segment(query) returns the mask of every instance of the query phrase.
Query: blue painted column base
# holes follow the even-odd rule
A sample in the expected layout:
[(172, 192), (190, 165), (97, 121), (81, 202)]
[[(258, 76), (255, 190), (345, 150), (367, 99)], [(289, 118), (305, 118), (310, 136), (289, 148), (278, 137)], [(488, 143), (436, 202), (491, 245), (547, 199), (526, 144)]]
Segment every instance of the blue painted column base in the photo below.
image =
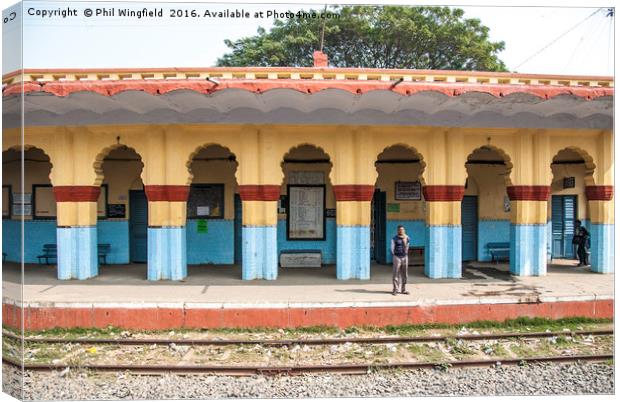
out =
[(441, 226), (427, 225), (425, 232), (425, 242), (426, 246), (424, 255), (425, 263), (424, 271), (426, 276), (433, 279), (448, 278), (461, 278), (462, 274), (462, 229), (461, 225)]
[(541, 276), (546, 275), (547, 269), (547, 224), (532, 224), (524, 225), (511, 223), (510, 230), (510, 272), (515, 275), (520, 276)]
[(242, 227), (242, 279), (247, 280), (262, 279), (269, 280), (273, 280), (277, 279), (278, 271), (277, 246), (277, 226)]
[(97, 238), (97, 230), (96, 226), (91, 226), (87, 227), (59, 227), (56, 229), (57, 239), (57, 271), (58, 279), (62, 280), (77, 279), (81, 280), (90, 278), (98, 275)]
[(147, 259), (148, 267), (148, 272), (147, 276), (148, 280), (181, 280), (187, 277), (186, 244), (186, 231), (185, 227), (163, 227), (161, 228), (148, 228), (148, 255)]
[(590, 268), (592, 272), (601, 273), (614, 273), (614, 229), (613, 224), (590, 224), (591, 245), (590, 252)]
[(354, 279), (358, 279), (365, 280), (370, 279), (370, 230), (369, 226), (337, 226), (337, 263), (336, 267), (337, 273), (337, 279), (341, 280)]

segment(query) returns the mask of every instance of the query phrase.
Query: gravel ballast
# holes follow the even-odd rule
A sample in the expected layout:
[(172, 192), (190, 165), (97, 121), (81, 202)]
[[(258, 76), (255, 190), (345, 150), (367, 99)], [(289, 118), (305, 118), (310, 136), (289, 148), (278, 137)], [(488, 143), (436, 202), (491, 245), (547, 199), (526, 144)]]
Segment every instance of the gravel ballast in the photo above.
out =
[[(123, 373), (88, 373), (75, 371), (50, 373), (38, 372), (26, 372), (24, 379), (24, 396), (25, 400), (76, 399), (208, 399), (233, 398), (287, 398), (377, 396), (519, 395), (588, 394), (612, 394), (614, 390), (613, 366), (609, 364), (536, 364), (524, 366), (508, 366), (492, 368), (451, 368), (447, 370), (419, 370), (383, 371), (362, 375), (315, 374), (300, 376), (269, 376), (235, 377), (204, 375), (174, 375), (152, 376)], [(4, 365), (3, 388), (8, 393), (19, 384), (8, 379), (16, 377), (6, 374), (18, 374), (13, 367)]]

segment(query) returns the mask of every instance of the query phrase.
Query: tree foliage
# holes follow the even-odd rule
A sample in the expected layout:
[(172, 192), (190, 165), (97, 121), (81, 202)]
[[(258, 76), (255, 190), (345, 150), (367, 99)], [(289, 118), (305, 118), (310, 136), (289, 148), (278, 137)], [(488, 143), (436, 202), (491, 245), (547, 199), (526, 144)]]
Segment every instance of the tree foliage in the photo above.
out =
[[(324, 46), (323, 51), (329, 56), (329, 65), (337, 67), (399, 68), (457, 70), (507, 71), (505, 65), (496, 55), (505, 48), (504, 42), (490, 42), (488, 34), (490, 30), (477, 19), (466, 19), (462, 9), (443, 7), (366, 6), (333, 6), (327, 11), (339, 18), (313, 19), (295, 18), (275, 20), (273, 28), (268, 32), (263, 28), (258, 29), (257, 35), (233, 41), (225, 40), (226, 45), (232, 50), (216, 61), (218, 66), (313, 66), (312, 52), (319, 49), (322, 24), (325, 20)], [(306, 10), (319, 14), (323, 10)]]

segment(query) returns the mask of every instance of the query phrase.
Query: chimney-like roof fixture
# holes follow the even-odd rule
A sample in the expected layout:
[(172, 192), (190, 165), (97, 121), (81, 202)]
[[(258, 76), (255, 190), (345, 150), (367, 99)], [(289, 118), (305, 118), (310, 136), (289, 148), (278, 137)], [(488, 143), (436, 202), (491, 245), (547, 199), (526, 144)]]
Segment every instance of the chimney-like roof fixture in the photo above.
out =
[(313, 56), (314, 63), (314, 67), (327, 67), (328, 65), (328, 58), (326, 54), (321, 51), (314, 51)]

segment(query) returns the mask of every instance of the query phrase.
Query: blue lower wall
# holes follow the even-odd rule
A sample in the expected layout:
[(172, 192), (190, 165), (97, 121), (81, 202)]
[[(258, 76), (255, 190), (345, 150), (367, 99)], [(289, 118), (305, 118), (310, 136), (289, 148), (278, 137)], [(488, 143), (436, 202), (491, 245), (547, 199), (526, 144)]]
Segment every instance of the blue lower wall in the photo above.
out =
[(588, 226), (591, 236), (591, 253), (590, 257), (591, 271), (599, 273), (614, 273), (614, 226), (611, 224), (592, 224)]
[(337, 226), (337, 279), (343, 280), (354, 279), (370, 279), (370, 230), (369, 226)]
[(148, 251), (147, 276), (148, 280), (181, 280), (187, 277), (186, 242), (186, 227), (163, 227), (161, 228), (148, 228)]
[(277, 238), (277, 226), (250, 226), (248, 227), (242, 227), (242, 280), (249, 280), (260, 279), (273, 280), (277, 279), (278, 271)]
[(478, 220), (478, 261), (491, 261), (491, 257), (486, 244), (496, 242), (503, 242), (510, 243), (510, 220)]
[(97, 226), (91, 226), (89, 227), (59, 227), (56, 229), (58, 265), (57, 274), (58, 279), (64, 280), (75, 279), (87, 279), (98, 275), (97, 236)]
[[(547, 264), (547, 252), (548, 224), (511, 224), (510, 229), (511, 233), (510, 248), (510, 272), (515, 275), (522, 276), (541, 276), (546, 274)], [(518, 243), (519, 247), (515, 247)]]
[(312, 250), (321, 250), (323, 264), (335, 264), (337, 259), (336, 254), (336, 219), (327, 217), (325, 227), (326, 240), (287, 240), (287, 235), (286, 220), (278, 220), (277, 235), (277, 247), (278, 257), (281, 250), (299, 250), (303, 249)]
[(129, 245), (129, 224), (127, 220), (115, 221), (99, 220), (97, 226), (97, 242), (100, 244), (110, 244), (110, 251), (107, 257), (107, 264), (129, 264), (130, 260)]
[(427, 246), (424, 253), (425, 263), (424, 271), (426, 276), (430, 278), (460, 278), (462, 274), (462, 227), (460, 226), (427, 226), (426, 235), (426, 240)]
[(410, 247), (425, 247), (425, 236), (426, 226), (424, 220), (387, 220), (386, 225), (386, 257), (387, 263), (392, 264), (391, 245), (391, 240), (397, 233), (397, 227), (400, 225), (404, 226), (407, 234), (410, 238)]
[[(44, 244), (56, 244), (56, 220), (34, 220), (34, 221), (24, 221), (24, 263), (38, 263), (37, 256), (42, 254), (42, 248)], [(21, 221), (17, 220), (3, 220), (2, 250), (7, 254), (6, 261), (20, 262)]]
[(198, 220), (192, 219), (187, 221), (186, 231), (187, 251), (187, 264), (234, 264), (235, 247), (241, 247), (241, 245), (236, 245), (234, 239), (234, 220), (214, 219), (206, 220), (207, 224), (207, 233), (198, 233), (197, 228)]

